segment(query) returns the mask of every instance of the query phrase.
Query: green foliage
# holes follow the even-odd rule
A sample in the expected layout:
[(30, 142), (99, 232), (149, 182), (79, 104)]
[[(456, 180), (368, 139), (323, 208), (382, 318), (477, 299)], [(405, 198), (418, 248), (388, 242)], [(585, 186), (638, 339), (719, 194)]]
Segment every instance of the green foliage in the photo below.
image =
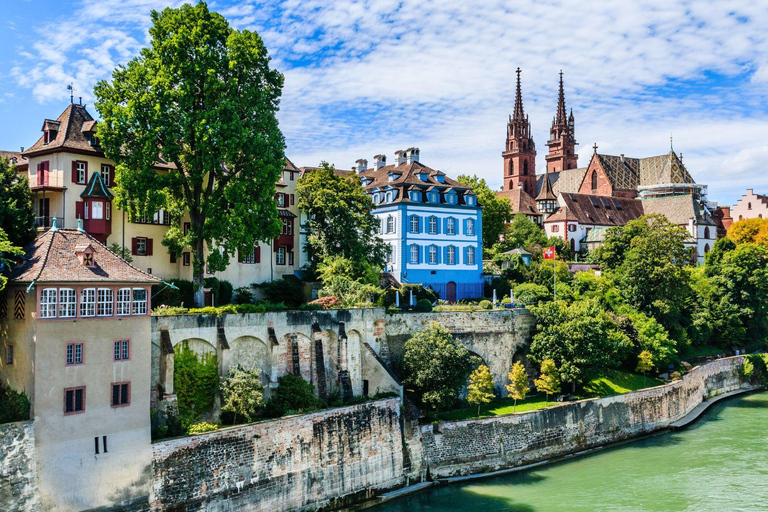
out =
[(219, 425), (213, 423), (205, 422), (198, 422), (190, 425), (186, 432), (190, 435), (200, 434), (217, 430), (219, 427)]
[(21, 248), (13, 246), (12, 242), (9, 241), (6, 232), (2, 229), (0, 229), (0, 292), (4, 289), (8, 279), (3, 275), (3, 271), (12, 266), (12, 258), (23, 254), (23, 250)]
[[(284, 303), (272, 303), (265, 301), (261, 301), (255, 304), (233, 304), (216, 307), (211, 306), (202, 308), (166, 307), (159, 307), (153, 310), (152, 314), (156, 316), (193, 315), (211, 315), (238, 314), (254, 314), (279, 311), (285, 311), (289, 309)], [(314, 309), (310, 307), (305, 308), (306, 304), (297, 309)]]
[(191, 424), (211, 410), (215, 397), (219, 390), (218, 360), (215, 354), (208, 354), (199, 356), (189, 348), (188, 341), (174, 346), (175, 355), (174, 362), (174, 385), (177, 397), (180, 418), (184, 424)]
[(18, 173), (15, 167), (9, 161), (0, 155), (0, 231), (4, 231), (11, 246), (24, 247), (35, 239), (36, 231), (34, 227), (34, 218), (32, 192), (26, 176)]
[(484, 300), (480, 301), (479, 306), (480, 308), (485, 310), (489, 310), (493, 309), (493, 304), (491, 301), (487, 300)]
[(468, 392), (467, 401), (472, 405), (477, 405), (478, 409), (478, 418), (480, 414), (480, 406), (491, 402), (495, 396), (493, 392), (494, 388), (493, 377), (487, 365), (481, 365), (472, 372), (469, 378)]
[(233, 304), (237, 305), (248, 304), (254, 304), (256, 301), (255, 295), (253, 289), (250, 287), (240, 287), (235, 289), (233, 293)]
[(746, 219), (733, 223), (728, 230), (727, 237), (733, 241), (736, 245), (747, 244), (755, 244), (768, 248), (768, 219), (758, 218)]
[(745, 358), (742, 365), (740, 369), (740, 374), (743, 380), (747, 380), (748, 381), (752, 379), (754, 373), (755, 367), (753, 362), (749, 358)]
[(428, 300), (426, 299), (422, 299), (417, 302), (415, 309), (418, 312), (426, 313), (431, 312), (433, 308), (432, 303)]
[[(532, 282), (546, 287), (553, 294), (556, 285), (559, 296), (564, 284), (571, 284), (572, 278), (567, 263), (560, 260), (544, 260), (531, 266), (531, 278)], [(556, 271), (556, 284), (553, 274)]]
[(552, 299), (552, 292), (545, 286), (532, 283), (524, 283), (516, 286), (515, 285), (514, 292), (515, 301), (520, 304), (531, 305), (535, 305), (543, 301), (548, 301)]
[(727, 236), (716, 241), (712, 249), (705, 257), (705, 268), (709, 270), (715, 268), (719, 265), (726, 254), (732, 251), (736, 248), (736, 244)]
[(362, 279), (370, 284), (375, 284), (370, 279), (371, 272), (375, 272), (384, 267), (387, 245), (377, 237), (377, 221), (371, 212), (374, 206), (358, 179), (336, 174), (332, 165), (322, 162), (320, 167), (304, 174), (303, 178), (297, 184), (297, 207), (306, 214), (307, 222), (302, 228), (307, 232), (305, 248), (310, 261), (310, 271), (316, 271), (319, 265), (329, 258), (336, 256), (349, 261), (352, 265), (351, 271), (345, 271), (345, 277), (352, 280)]
[(263, 387), (261, 383), (260, 371), (253, 368), (246, 368), (239, 365), (229, 368), (227, 375), (222, 381), (221, 386), (222, 402), (222, 412), (232, 412), (234, 416), (233, 424), (237, 424), (239, 419), (246, 423), (253, 420), (258, 410), (263, 405)]
[(546, 394), (548, 403), (549, 399), (549, 396), (560, 392), (560, 377), (554, 361), (550, 359), (546, 359), (541, 362), (540, 376), (534, 380), (534, 384), (538, 392)]
[(192, 281), (181, 279), (171, 279), (166, 281), (175, 286), (177, 289), (172, 288), (162, 283), (157, 285), (153, 285), (152, 292), (152, 304), (161, 305), (172, 307), (190, 307), (194, 306), (194, 293)]
[(116, 243), (112, 243), (108, 248), (111, 252), (115, 254), (124, 260), (128, 263), (132, 263), (133, 259), (131, 255), (131, 250)]
[(645, 375), (649, 371), (650, 371), (654, 368), (653, 357), (651, 353), (647, 350), (642, 350), (638, 356), (638, 362), (635, 370)]
[(528, 375), (521, 361), (516, 361), (513, 365), (511, 370), (508, 375), (509, 384), (506, 385), (509, 397), (514, 399), (513, 412), (514, 414), (518, 400), (524, 400), (528, 392)]
[(282, 302), (291, 307), (297, 307), (301, 305), (303, 301), (302, 283), (296, 279), (281, 279), (279, 280), (269, 281), (256, 285), (260, 289), (266, 300), (273, 302)]
[(504, 232), (507, 223), (509, 223), (512, 217), (511, 212), (511, 205), (509, 199), (497, 196), (495, 191), (491, 190), (487, 185), (484, 179), (475, 176), (459, 175), (457, 181), (472, 188), (477, 197), (479, 206), (483, 207), (482, 216), (482, 237), (483, 247), (489, 249), (498, 243), (500, 235)]
[(667, 332), (660, 323), (651, 317), (627, 307), (622, 310), (627, 312), (627, 316), (632, 325), (633, 332), (631, 333), (624, 329), (625, 334), (636, 344), (634, 351), (646, 352), (650, 354), (654, 366), (659, 369), (663, 369), (670, 364), (674, 364), (677, 360), (677, 344), (675, 340), (671, 338)]
[(403, 284), (399, 290), (392, 288), (381, 293), (379, 301), (379, 305), (387, 307), (393, 306), (396, 302), (395, 297), (396, 293), (400, 295), (400, 303), (401, 307), (408, 306), (412, 292), (417, 305), (420, 300), (426, 300), (432, 304), (439, 300), (435, 291), (420, 284)]
[[(178, 219), (185, 213), (190, 216), (191, 229), (185, 234), (176, 222), (167, 230), (163, 243), (174, 254), (186, 247), (192, 248), (196, 306), (203, 303), (203, 273), (206, 265), (214, 272), (224, 270), (237, 250), (249, 250), (259, 241), (271, 240), (279, 233), (280, 223), (277, 217), (275, 186), (284, 166), (284, 141), (276, 118), (283, 82), (282, 75), (269, 67), (270, 59), (261, 39), (254, 31), (232, 29), (223, 16), (209, 11), (204, 1), (197, 4), (151, 12), (150, 44), (126, 65), (114, 70), (111, 82), (101, 81), (95, 86), (96, 104), (103, 120), (98, 126), (98, 135), (105, 154), (116, 162), (116, 205), (132, 214), (150, 214), (161, 208)], [(157, 172), (153, 165), (161, 160), (175, 164), (167, 172)]]
[(28, 420), (30, 419), (31, 405), (27, 395), (23, 392), (18, 392), (0, 382), (0, 424), (4, 423)]
[(436, 322), (431, 322), (429, 327), (416, 333), (406, 341), (403, 362), (405, 374), (404, 384), (407, 390), (413, 393), (418, 403), (433, 411), (450, 407), (456, 402), (460, 390), (465, 383), (475, 363), (475, 358), (451, 336), (450, 331)]
[[(497, 253), (504, 252), (518, 248), (522, 248), (532, 253), (534, 257), (540, 257), (542, 247), (546, 246), (547, 238), (543, 229), (523, 214), (517, 214), (513, 216), (507, 228), (503, 233), (503, 241), (496, 246)], [(483, 228), (485, 231), (485, 213), (484, 211), (483, 222)]]
[[(750, 354), (745, 357), (745, 362), (741, 372), (742, 377), (747, 379), (754, 384), (760, 384), (764, 386), (768, 386), (768, 354), (765, 353), (761, 354)], [(752, 369), (750, 370), (747, 366), (747, 362)], [(749, 376), (745, 373), (748, 369), (749, 371)]]
[(602, 376), (593, 378), (584, 386), (584, 395), (588, 397), (599, 397), (616, 395), (638, 390), (659, 385), (663, 383), (662, 381), (633, 373), (615, 370), (605, 372)]
[(300, 377), (288, 374), (278, 379), (279, 386), (274, 390), (273, 395), (267, 402), (264, 409), (264, 415), (268, 417), (280, 417), (290, 413), (309, 412), (321, 408), (323, 404), (321, 400), (313, 395), (314, 386), (309, 383)]

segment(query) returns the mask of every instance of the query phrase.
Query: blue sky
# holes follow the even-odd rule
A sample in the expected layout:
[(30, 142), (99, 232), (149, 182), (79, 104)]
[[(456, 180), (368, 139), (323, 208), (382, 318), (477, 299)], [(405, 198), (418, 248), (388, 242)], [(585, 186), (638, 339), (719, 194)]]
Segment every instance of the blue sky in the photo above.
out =
[[(600, 152), (638, 157), (667, 153), (670, 134), (696, 182), (709, 184), (709, 199), (732, 205), (748, 187), (768, 194), (768, 11), (763, 2), (751, 0), (577, 0), (515, 1), (301, 0), (233, 1), (216, 0), (208, 5), (226, 16), (234, 27), (254, 29), (262, 35), (277, 67), (285, 74), (286, 82), (279, 119), (288, 143), (287, 155), (298, 165), (315, 165), (322, 159), (347, 169), (357, 160), (410, 147), (419, 146), (423, 163), (451, 174), (477, 174), (497, 188), (501, 183), (505, 123), (513, 108), (515, 68), (522, 67), (524, 103), (538, 148), (538, 169), (542, 170), (549, 126), (555, 111), (559, 69), (564, 71), (567, 106), (574, 110), (581, 165), (586, 165), (595, 142)], [(73, 81), (79, 97), (92, 106), (92, 85), (135, 55), (146, 42), (150, 11), (182, 2), (157, 0), (5, 0), (0, 28), (0, 148), (9, 150), (34, 143), (44, 118), (56, 117), (70, 100), (66, 85)]]

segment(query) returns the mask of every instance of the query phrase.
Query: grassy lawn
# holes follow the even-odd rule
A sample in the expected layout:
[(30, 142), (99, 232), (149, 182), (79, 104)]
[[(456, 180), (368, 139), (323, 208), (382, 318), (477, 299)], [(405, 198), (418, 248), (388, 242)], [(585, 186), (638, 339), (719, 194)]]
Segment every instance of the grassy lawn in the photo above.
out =
[[(480, 417), (500, 416), (513, 413), (513, 408), (514, 400), (509, 398), (501, 398), (495, 400), (488, 404), (481, 406), (480, 413)], [(545, 403), (545, 395), (530, 395), (524, 400), (518, 402), (515, 412), (524, 412), (543, 408), (554, 403), (551, 395), (549, 404)], [(469, 419), (477, 418), (477, 407), (469, 407), (437, 414), (436, 419), (443, 421), (447, 421)]]
[(632, 373), (617, 371), (612, 371), (607, 376), (594, 379), (585, 387), (584, 391), (585, 397), (599, 397), (608, 396), (625, 393), (632, 391), (656, 386), (664, 383), (657, 379)]

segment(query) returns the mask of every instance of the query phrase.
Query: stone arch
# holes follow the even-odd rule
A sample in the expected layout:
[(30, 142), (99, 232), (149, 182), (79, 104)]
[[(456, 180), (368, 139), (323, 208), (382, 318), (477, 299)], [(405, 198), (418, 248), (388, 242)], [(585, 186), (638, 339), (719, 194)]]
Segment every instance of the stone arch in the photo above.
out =
[(281, 337), (278, 342), (280, 349), (278, 354), (273, 354), (272, 358), (274, 365), (273, 379), (275, 379), (287, 374), (292, 374), (301, 377), (308, 382), (312, 382), (312, 373), (313, 369), (312, 358), (312, 343), (309, 337), (304, 334), (296, 332), (292, 332)]
[(190, 349), (199, 356), (203, 356), (209, 354), (216, 355), (217, 351), (216, 346), (207, 340), (200, 338), (188, 338), (179, 341), (173, 345), (175, 349), (185, 343), (187, 343)]
[(240, 365), (246, 368), (255, 368), (261, 372), (262, 382), (266, 386), (272, 379), (272, 372), (271, 351), (267, 343), (260, 339), (252, 336), (241, 336), (230, 342), (230, 350), (224, 352), (225, 363), (224, 370), (226, 371), (232, 366)]

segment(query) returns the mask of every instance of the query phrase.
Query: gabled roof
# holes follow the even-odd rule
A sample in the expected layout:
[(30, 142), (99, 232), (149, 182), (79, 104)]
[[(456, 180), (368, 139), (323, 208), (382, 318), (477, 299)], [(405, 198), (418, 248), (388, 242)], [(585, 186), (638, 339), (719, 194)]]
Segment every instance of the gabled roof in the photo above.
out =
[[(25, 254), (20, 264), (14, 267), (8, 275), (10, 281), (23, 283), (35, 281), (39, 283), (92, 282), (146, 283), (151, 285), (161, 280), (134, 267), (112, 252), (90, 235), (79, 230), (63, 229), (52, 229), (37, 238), (25, 248)], [(89, 245), (94, 249), (94, 266), (90, 267), (82, 265), (75, 252)]]
[(80, 198), (87, 198), (96, 197), (105, 198), (111, 201), (115, 197), (105, 186), (99, 172), (92, 173), (88, 184), (81, 194)]
[(668, 154), (640, 159), (640, 186), (648, 186), (675, 183), (673, 184), (690, 183), (695, 183), (680, 159), (671, 149)]
[[(70, 104), (59, 117), (55, 121), (59, 126), (56, 138), (50, 142), (46, 144), (42, 135), (35, 144), (34, 144), (23, 153), (26, 155), (30, 155), (40, 151), (47, 151), (52, 149), (63, 148), (90, 152), (100, 155), (104, 153), (98, 148), (91, 145), (84, 133), (84, 126), (90, 127), (89, 130), (93, 130), (96, 121), (93, 118), (82, 105)], [(52, 120), (46, 120), (44, 127), (51, 124)]]
[(595, 155), (606, 174), (613, 187), (620, 190), (636, 190), (640, 182), (639, 173), (640, 175), (640, 159), (617, 156), (598, 154)]
[(549, 177), (549, 173), (545, 173), (542, 181), (542, 185), (538, 194), (535, 199), (536, 201), (545, 200), (556, 200), (556, 196), (553, 192), (551, 183)]
[(622, 225), (643, 215), (643, 204), (640, 200), (609, 196), (600, 196), (585, 194), (562, 193), (560, 197), (561, 207), (551, 216), (543, 222), (547, 223), (568, 220), (576, 221), (582, 224), (606, 226), (615, 226)]
[(702, 208), (698, 201), (691, 195), (686, 194), (661, 197), (652, 197), (642, 199), (643, 208), (646, 215), (656, 213), (664, 215), (671, 223), (681, 225), (688, 225), (690, 219), (693, 218), (697, 224), (716, 226), (716, 224), (706, 210)]
[(552, 187), (553, 193), (557, 195), (564, 192), (578, 193), (587, 170), (587, 166), (582, 168), (572, 169), (549, 173), (542, 174), (537, 175), (537, 193), (543, 186), (545, 174), (549, 177)]
[(6, 151), (0, 150), (0, 158), (3, 158), (7, 160), (20, 171), (25, 170), (28, 166), (29, 160), (20, 152), (10, 151)]
[[(400, 185), (430, 185), (442, 189), (452, 188), (463, 191), (471, 189), (455, 180), (450, 178), (440, 171), (435, 170), (419, 162), (413, 162), (396, 165), (387, 165), (377, 169), (369, 169), (359, 173), (361, 177), (372, 178), (372, 183), (365, 188), (377, 187), (382, 187), (386, 185), (390, 185), (394, 187)], [(399, 177), (390, 182), (389, 177), (390, 173), (399, 174)], [(427, 175), (427, 181), (423, 181), (417, 175), (422, 173)], [(439, 182), (434, 176), (443, 176), (443, 183)]]
[(509, 199), (511, 206), (511, 210), (512, 214), (516, 214), (521, 213), (527, 215), (539, 215), (534, 198), (529, 194), (518, 188), (519, 189), (500, 191), (496, 193), (497, 197), (501, 197)]

